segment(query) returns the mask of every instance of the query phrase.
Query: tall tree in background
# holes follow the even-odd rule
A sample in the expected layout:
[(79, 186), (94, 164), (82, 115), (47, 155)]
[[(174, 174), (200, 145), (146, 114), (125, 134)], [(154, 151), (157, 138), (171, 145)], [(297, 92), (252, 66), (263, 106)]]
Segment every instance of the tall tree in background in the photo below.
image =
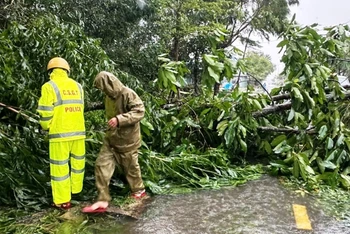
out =
[(248, 43), (253, 46), (259, 43), (250, 39), (251, 31), (268, 39), (270, 34), (278, 34), (284, 30), (284, 24), (289, 12), (289, 8), (290, 4), (298, 4), (298, 1), (275, 0), (271, 1), (260, 0), (256, 1), (236, 1), (220, 0), (214, 1), (192, 0), (176, 1), (162, 0), (160, 6), (155, 11), (159, 16), (159, 21), (154, 22), (159, 28), (153, 31), (158, 38), (168, 41), (168, 49), (173, 60), (182, 60), (191, 65), (192, 74), (195, 90), (197, 90), (200, 83), (199, 72), (202, 68), (200, 63), (202, 54), (209, 51), (209, 47), (206, 41), (206, 35), (210, 32), (217, 28), (226, 28), (229, 32), (227, 39), (221, 43), (220, 47), (225, 49), (230, 47), (239, 42)]
[(284, 24), (289, 12), (289, 6), (299, 2), (294, 0), (253, 0), (218, 0), (214, 1), (198, 0), (151, 0), (145, 1), (145, 5), (139, 5), (133, 0), (109, 0), (97, 2), (93, 0), (59, 0), (55, 1), (45, 0), (5, 0), (5, 5), (0, 5), (0, 22), (4, 26), (8, 17), (21, 20), (23, 14), (44, 14), (50, 12), (67, 22), (71, 22), (83, 27), (88, 36), (101, 38), (101, 45), (115, 62), (118, 68), (128, 72), (146, 83), (155, 79), (157, 75), (157, 55), (164, 53), (169, 53), (173, 61), (183, 60), (191, 69), (190, 77), (194, 82), (194, 87), (197, 92), (201, 81), (200, 74), (202, 67), (200, 57), (210, 49), (205, 37), (216, 28), (226, 28), (229, 32), (228, 39), (221, 43), (221, 48), (229, 48), (237, 42), (247, 42), (251, 45), (257, 45), (258, 43), (249, 39), (250, 32), (268, 38), (270, 34), (277, 34), (284, 30)]
[(247, 73), (248, 73), (260, 81), (262, 81), (267, 78), (267, 76), (273, 72), (274, 70), (274, 66), (271, 61), (271, 58), (261, 52), (249, 51), (246, 56), (246, 65)]

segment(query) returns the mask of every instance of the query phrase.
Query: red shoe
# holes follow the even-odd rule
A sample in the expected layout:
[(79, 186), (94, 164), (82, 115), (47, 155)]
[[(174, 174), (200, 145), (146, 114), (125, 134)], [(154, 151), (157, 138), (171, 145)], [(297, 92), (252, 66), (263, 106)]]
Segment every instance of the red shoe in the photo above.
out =
[(107, 203), (109, 202), (102, 201), (98, 201), (96, 202), (92, 205), (84, 207), (82, 210), (83, 213), (101, 213), (106, 212), (109, 204)]
[(57, 208), (68, 209), (72, 208), (71, 207), (71, 203), (69, 202), (65, 203), (59, 204), (53, 204), (51, 205)]
[(102, 213), (106, 212), (107, 208), (104, 208), (100, 207), (96, 209), (94, 209), (90, 206), (86, 206), (88, 207), (84, 207), (82, 210), (83, 213)]
[(145, 196), (146, 196), (146, 192), (144, 188), (143, 190), (138, 191), (131, 194), (131, 197), (135, 199), (140, 199)]

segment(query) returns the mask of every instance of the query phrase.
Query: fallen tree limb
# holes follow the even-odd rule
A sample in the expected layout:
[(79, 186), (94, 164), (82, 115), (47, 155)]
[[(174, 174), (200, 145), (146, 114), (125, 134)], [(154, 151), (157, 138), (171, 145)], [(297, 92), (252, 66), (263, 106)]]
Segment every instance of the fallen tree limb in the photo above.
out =
[(274, 101), (278, 101), (283, 100), (290, 99), (290, 94), (288, 93), (284, 94), (283, 94), (272, 96), (271, 100)]
[(290, 133), (298, 134), (302, 133), (313, 134), (317, 133), (315, 129), (313, 128), (308, 129), (304, 130), (301, 130), (289, 128), (281, 128), (270, 126), (272, 127), (266, 127), (260, 126), (259, 125), (258, 130), (270, 132)]
[(300, 133), (301, 131), (296, 129), (284, 128), (279, 128), (271, 126), (272, 127), (266, 127), (260, 126), (259, 125), (258, 130), (272, 132), (290, 133)]
[[(286, 94), (281, 94), (273, 96), (271, 98), (272, 101), (278, 101), (283, 100), (290, 99), (290, 97), (291, 97), (289, 93), (284, 93)], [(344, 89), (348, 90), (350, 89), (350, 85), (346, 85), (342, 86)], [(327, 92), (331, 89), (327, 88), (324, 90)]]
[[(29, 121), (34, 123), (38, 123), (38, 120), (35, 119), (29, 116), (22, 112), (20, 111), (22, 110), (17, 110), (13, 107), (12, 107), (0, 102), (0, 106), (1, 106), (15, 113), (20, 115)], [(36, 116), (38, 117), (37, 114)]]
[[(252, 115), (254, 117), (260, 117), (265, 116), (270, 114), (279, 112), (283, 111), (288, 110), (291, 108), (292, 104), (290, 101), (284, 103), (272, 106), (268, 106), (264, 108), (260, 111), (253, 112)], [(327, 101), (338, 101), (343, 99), (334, 99), (334, 96), (330, 94), (326, 95)], [(350, 97), (350, 93), (349, 91), (345, 93), (345, 95), (344, 99), (349, 99)]]
[(288, 102), (273, 106), (269, 106), (264, 108), (260, 111), (254, 112), (252, 114), (253, 117), (260, 117), (268, 115), (274, 113), (283, 111), (288, 110), (291, 108), (292, 104), (291, 102)]
[(84, 112), (87, 112), (97, 110), (103, 110), (104, 108), (104, 103), (102, 102), (92, 102), (90, 103), (84, 107)]

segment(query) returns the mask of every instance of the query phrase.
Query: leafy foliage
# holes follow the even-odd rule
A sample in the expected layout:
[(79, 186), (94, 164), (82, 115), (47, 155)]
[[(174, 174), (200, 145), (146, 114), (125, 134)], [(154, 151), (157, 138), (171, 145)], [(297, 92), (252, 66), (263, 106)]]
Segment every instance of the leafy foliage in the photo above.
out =
[(180, 145), (172, 152), (167, 157), (158, 153), (150, 151), (143, 151), (140, 162), (144, 173), (145, 173), (145, 182), (149, 187), (153, 193), (157, 194), (164, 193), (168, 193), (178, 187), (183, 189), (186, 188), (218, 188), (223, 186), (236, 185), (244, 183), (248, 180), (258, 178), (263, 171), (261, 167), (257, 166), (251, 166), (244, 168), (233, 167), (230, 162), (228, 155), (223, 150), (210, 150), (205, 153), (201, 153), (201, 152), (188, 145)]
[(344, 98), (344, 91), (337, 81), (337, 77), (332, 75), (332, 67), (329, 58), (341, 56), (347, 32), (343, 26), (328, 28), (325, 36), (320, 35), (315, 28), (316, 25), (303, 27), (292, 25), (284, 35), (284, 39), (280, 42), (279, 47), (284, 47), (285, 51), (282, 60), (286, 65), (284, 73), (288, 78), (283, 90), (291, 94), (292, 106), (287, 118), (287, 122), (289, 126), (300, 129), (313, 129), (315, 133), (310, 135), (306, 131), (296, 136), (280, 135), (273, 140), (274, 152), (279, 155), (285, 161), (272, 165), (285, 172), (290, 169), (295, 177), (301, 177), (311, 185), (315, 185), (317, 181), (324, 181), (334, 186), (341, 184), (345, 187), (349, 187), (350, 181), (348, 165), (350, 160), (349, 153), (349, 131), (341, 120), (338, 103), (333, 103), (332, 100)]
[(174, 62), (160, 54), (159, 58), (163, 63), (160, 67), (159, 69), (157, 82), (160, 89), (163, 89), (172, 91), (176, 93), (178, 92), (178, 88), (184, 87), (186, 83), (185, 78), (184, 80), (184, 75), (190, 71), (186, 68), (186, 67), (182, 61)]
[(245, 64), (247, 68), (247, 72), (255, 77), (261, 81), (267, 78), (267, 76), (273, 72), (274, 70), (274, 66), (271, 61), (271, 60), (268, 56), (258, 52), (251, 51), (247, 53), (246, 58), (246, 62)]

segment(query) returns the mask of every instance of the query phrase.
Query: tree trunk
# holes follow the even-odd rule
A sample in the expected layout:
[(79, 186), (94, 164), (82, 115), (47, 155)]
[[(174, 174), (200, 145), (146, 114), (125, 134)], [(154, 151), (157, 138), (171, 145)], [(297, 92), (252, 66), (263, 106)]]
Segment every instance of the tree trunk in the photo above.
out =
[(259, 125), (258, 130), (262, 131), (271, 132), (288, 133), (300, 134), (300, 133), (304, 132), (308, 134), (315, 134), (318, 132), (313, 128), (312, 128), (304, 130), (294, 129), (284, 128), (270, 127), (266, 127), (260, 126)]
[(173, 43), (173, 47), (171, 51), (171, 55), (174, 60), (175, 61), (179, 61), (179, 53), (180, 41), (180, 37), (179, 35), (181, 31), (181, 16), (180, 12), (182, 7), (182, 4), (180, 4), (178, 8), (179, 9), (176, 9), (175, 29), (175, 33)]
[(198, 95), (199, 93), (199, 53), (197, 50), (195, 53), (195, 62), (193, 71), (193, 75), (194, 81), (193, 80), (194, 90), (195, 94)]
[(104, 103), (102, 102), (91, 102), (87, 104), (84, 108), (84, 112), (87, 112), (97, 110), (103, 110), (104, 108)]
[(179, 59), (179, 39), (176, 35), (174, 38), (173, 47), (171, 53), (171, 57), (172, 57), (174, 61), (178, 61)]
[(283, 111), (288, 110), (291, 108), (292, 104), (291, 102), (286, 102), (288, 103), (278, 104), (280, 105), (270, 106), (266, 107), (260, 111), (259, 111), (252, 113), (253, 117), (260, 117), (268, 115), (274, 113)]
[(214, 88), (214, 96), (215, 96), (219, 93), (220, 89), (220, 85), (222, 84), (219, 83), (215, 83)]

